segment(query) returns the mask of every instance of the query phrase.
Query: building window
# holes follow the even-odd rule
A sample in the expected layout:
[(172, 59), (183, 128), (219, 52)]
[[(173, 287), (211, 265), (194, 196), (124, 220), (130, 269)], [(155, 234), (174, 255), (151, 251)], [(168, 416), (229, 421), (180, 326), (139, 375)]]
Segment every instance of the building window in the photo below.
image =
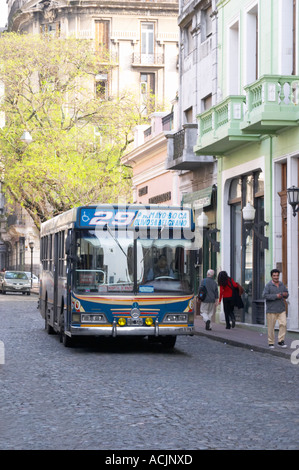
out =
[(154, 100), (155, 90), (155, 74), (153, 73), (141, 73), (140, 76), (140, 95), (141, 105), (142, 109), (141, 110), (142, 114), (148, 114), (150, 105), (151, 105), (151, 101)]
[(281, 69), (280, 73), (284, 75), (295, 75), (297, 68), (297, 31), (297, 0), (284, 0), (279, 7), (280, 27), (279, 31), (280, 45), (280, 55)]
[(246, 16), (247, 30), (247, 38), (246, 45), (247, 43), (247, 48), (245, 56), (246, 62), (246, 84), (251, 83), (258, 79), (258, 39), (259, 35), (258, 28), (258, 6), (256, 5), (249, 11)]
[(141, 23), (141, 54), (152, 55), (154, 54), (154, 23)]
[(202, 99), (202, 112), (206, 111), (212, 107), (212, 94), (210, 94), (208, 95)]
[(109, 58), (107, 57), (109, 50), (109, 39), (110, 25), (109, 21), (95, 21), (95, 46), (96, 50), (105, 61)]
[(153, 204), (161, 204), (167, 201), (170, 201), (171, 199), (171, 192), (168, 192), (149, 198), (148, 203)]
[(55, 22), (57, 23), (49, 23), (41, 25), (41, 31), (43, 35), (47, 35), (46, 34), (58, 37), (60, 36), (60, 22)]
[(193, 122), (193, 108), (191, 107), (189, 108), (188, 109), (184, 111), (185, 119), (185, 123), (188, 123), (189, 124)]
[(184, 30), (184, 53), (185, 57), (186, 57), (193, 52), (194, 48), (194, 41), (192, 31), (192, 23), (189, 23), (185, 29)]
[(297, 22), (296, 7), (297, 0), (293, 0), (292, 11), (292, 75), (295, 75), (297, 67), (296, 66), (297, 43)]
[(106, 73), (101, 73), (96, 75), (95, 80), (96, 97), (102, 100), (107, 100), (108, 98), (108, 74)]
[(234, 23), (229, 29), (228, 34), (228, 60), (229, 64), (228, 71), (229, 76), (228, 79), (228, 94), (235, 95), (239, 95), (239, 80), (240, 72), (239, 67), (240, 69), (239, 38), (239, 22)]
[(148, 186), (145, 186), (139, 189), (138, 190), (138, 196), (141, 197), (147, 194), (148, 192)]
[(211, 6), (206, 9), (202, 11), (201, 31), (201, 42), (203, 42), (209, 38), (212, 34), (212, 17), (211, 19), (212, 11), (212, 6)]

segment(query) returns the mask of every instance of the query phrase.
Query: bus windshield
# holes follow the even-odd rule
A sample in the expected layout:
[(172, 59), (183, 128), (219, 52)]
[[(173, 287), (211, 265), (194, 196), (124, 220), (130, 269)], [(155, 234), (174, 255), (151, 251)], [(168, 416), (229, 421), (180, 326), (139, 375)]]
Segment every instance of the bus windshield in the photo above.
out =
[(109, 230), (81, 230), (77, 232), (76, 245), (76, 260), (74, 268), (74, 287), (77, 292), (92, 293), (116, 293), (135, 292), (150, 294), (159, 293), (171, 293), (188, 294), (192, 293), (192, 244), (190, 240), (160, 239), (144, 239), (140, 238), (134, 239), (134, 233), (128, 231), (113, 233)]

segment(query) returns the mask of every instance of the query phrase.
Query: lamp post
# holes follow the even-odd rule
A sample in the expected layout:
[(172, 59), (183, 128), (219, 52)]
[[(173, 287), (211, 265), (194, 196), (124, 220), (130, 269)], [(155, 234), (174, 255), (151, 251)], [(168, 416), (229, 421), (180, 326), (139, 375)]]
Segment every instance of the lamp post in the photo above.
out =
[(293, 185), (293, 186), (287, 189), (287, 191), (288, 203), (292, 206), (293, 212), (293, 216), (295, 217), (297, 212), (299, 211), (299, 188)]
[(262, 221), (256, 224), (254, 221), (255, 217), (255, 213), (256, 211), (254, 207), (249, 203), (251, 202), (247, 202), (246, 206), (242, 209), (242, 214), (244, 222), (246, 232), (248, 233), (252, 230), (255, 234), (258, 239), (262, 242), (262, 245), (263, 249), (268, 249), (268, 237), (266, 237), (261, 233), (260, 232), (260, 228), (270, 224), (266, 223), (268, 222)]
[(33, 254), (34, 242), (30, 241), (32, 242), (29, 242), (29, 246), (31, 251), (31, 287), (32, 289), (32, 285), (33, 269)]

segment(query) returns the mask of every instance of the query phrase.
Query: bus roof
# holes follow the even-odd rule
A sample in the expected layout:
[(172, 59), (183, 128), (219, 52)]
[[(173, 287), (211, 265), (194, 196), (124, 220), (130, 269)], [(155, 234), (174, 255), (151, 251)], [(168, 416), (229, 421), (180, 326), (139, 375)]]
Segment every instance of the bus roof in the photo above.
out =
[(192, 211), (189, 207), (177, 206), (129, 204), (125, 205), (111, 204), (101, 204), (97, 205), (83, 206), (74, 208), (51, 219), (41, 224), (41, 236), (61, 230), (75, 227), (78, 228), (103, 228), (108, 226), (112, 228), (131, 230), (168, 227), (169, 228), (178, 228), (194, 230), (194, 224)]

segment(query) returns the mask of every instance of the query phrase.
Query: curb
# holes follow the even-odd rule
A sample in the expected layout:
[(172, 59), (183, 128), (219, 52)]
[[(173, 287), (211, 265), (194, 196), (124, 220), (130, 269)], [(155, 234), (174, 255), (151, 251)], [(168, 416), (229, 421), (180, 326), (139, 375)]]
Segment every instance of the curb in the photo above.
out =
[(209, 339), (220, 342), (237, 347), (242, 347), (242, 348), (250, 350), (254, 352), (259, 352), (274, 355), (285, 358), (289, 359), (291, 354), (288, 349), (284, 350), (278, 350), (268, 349), (267, 347), (263, 347), (250, 344), (239, 341), (234, 339), (230, 339), (224, 338), (220, 336), (209, 335), (204, 332), (200, 332), (196, 330), (194, 334), (199, 336), (203, 336)]

